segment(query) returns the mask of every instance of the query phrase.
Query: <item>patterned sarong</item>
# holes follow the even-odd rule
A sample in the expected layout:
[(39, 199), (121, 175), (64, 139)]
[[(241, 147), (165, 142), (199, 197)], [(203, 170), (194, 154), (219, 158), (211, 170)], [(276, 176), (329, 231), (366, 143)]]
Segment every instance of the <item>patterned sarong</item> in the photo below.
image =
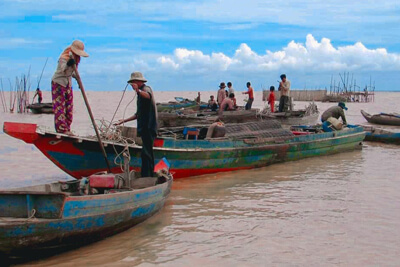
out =
[(64, 88), (62, 85), (52, 82), (52, 99), (54, 115), (55, 128), (57, 132), (62, 133), (69, 132), (73, 117), (73, 93), (72, 88), (68, 86)]

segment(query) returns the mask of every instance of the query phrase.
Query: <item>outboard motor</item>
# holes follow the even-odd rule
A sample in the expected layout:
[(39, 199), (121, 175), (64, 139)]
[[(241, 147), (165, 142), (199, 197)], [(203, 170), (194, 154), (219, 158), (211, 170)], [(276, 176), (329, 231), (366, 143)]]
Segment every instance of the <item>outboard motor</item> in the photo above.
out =
[(82, 178), (80, 182), (79, 189), (80, 194), (83, 195), (91, 195), (93, 194), (104, 193), (105, 190), (110, 189), (121, 189), (125, 183), (120, 175), (118, 175), (110, 173), (100, 173), (98, 174), (94, 174), (86, 178)]
[(123, 180), (117, 175), (116, 175), (112, 173), (108, 173), (106, 174), (95, 174), (88, 177), (89, 183), (89, 187), (92, 188), (113, 189), (121, 189), (123, 185)]
[(125, 172), (120, 174), (106, 173), (102, 173), (94, 174), (88, 177), (81, 180), (80, 187), (80, 194), (93, 194), (104, 193), (108, 189), (115, 189), (130, 188), (131, 182), (135, 177), (130, 178), (132, 173), (129, 170), (129, 156), (125, 153), (123, 154), (124, 160), (124, 168)]

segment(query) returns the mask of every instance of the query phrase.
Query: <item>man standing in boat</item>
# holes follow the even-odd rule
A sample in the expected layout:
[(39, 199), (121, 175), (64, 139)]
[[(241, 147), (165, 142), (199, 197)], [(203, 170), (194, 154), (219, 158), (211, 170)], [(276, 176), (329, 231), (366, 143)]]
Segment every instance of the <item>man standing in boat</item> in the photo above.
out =
[(38, 97), (38, 103), (41, 104), (43, 99), (42, 96), (42, 92), (39, 87), (36, 89), (36, 92), (33, 98), (33, 101), (36, 97), (37, 95)]
[(123, 123), (137, 119), (137, 131), (142, 140), (141, 161), (142, 159), (141, 174), (142, 177), (153, 177), (154, 173), (154, 158), (153, 147), (155, 138), (157, 134), (157, 111), (153, 92), (150, 86), (145, 85), (147, 81), (141, 72), (133, 72), (128, 82), (137, 93), (137, 110), (136, 114), (126, 119), (119, 120), (115, 125), (119, 125)]
[(202, 93), (198, 92), (198, 96), (195, 98), (195, 102), (198, 104), (202, 103), (201, 102), (201, 94)]
[(342, 118), (343, 124), (344, 125), (348, 124), (347, 123), (344, 111), (345, 110), (349, 109), (346, 107), (344, 102), (340, 102), (339, 101), (338, 106), (335, 106), (331, 107), (325, 111), (323, 113), (321, 116), (321, 120), (323, 129), (325, 132), (330, 131), (332, 131), (330, 127), (329, 127), (331, 124), (331, 122), (329, 122), (330, 118), (334, 118), (337, 119)]
[(217, 93), (217, 102), (219, 106), (220, 106), (222, 102), (226, 97), (226, 95), (225, 90), (226, 86), (224, 82), (221, 82), (219, 88), (220, 86), (220, 88)]
[(279, 104), (279, 112), (287, 111), (289, 104), (289, 96), (290, 88), (291, 84), (289, 80), (288, 81), (285, 74), (280, 75), (281, 81), (279, 84), (278, 92), (279, 90), (281, 94)]
[(244, 94), (248, 94), (249, 96), (249, 97), (245, 106), (245, 110), (250, 110), (252, 106), (252, 104), (254, 100), (254, 91), (252, 87), (250, 82), (247, 82), (246, 87), (247, 85), (248, 91), (242, 93)]
[(232, 87), (232, 83), (230, 82), (227, 83), (229, 96), (230, 94), (234, 94), (234, 88)]

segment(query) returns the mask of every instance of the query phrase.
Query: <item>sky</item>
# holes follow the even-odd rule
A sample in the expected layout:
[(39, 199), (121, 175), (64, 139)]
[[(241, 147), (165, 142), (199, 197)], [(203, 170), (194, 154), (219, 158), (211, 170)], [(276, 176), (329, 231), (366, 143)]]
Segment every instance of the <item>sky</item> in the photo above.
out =
[[(75, 1), (41, 0), (0, 0), (0, 76), (5, 91), (14, 86), (16, 79), (29, 74), (32, 90), (38, 86), (44, 90), (50, 90), (51, 78), (56, 68), (58, 58), (62, 51), (76, 39), (82, 40), (90, 57), (82, 59), (79, 68), (81, 77), (86, 90), (111, 91), (122, 91), (132, 71), (142, 71), (152, 89), (159, 91), (204, 91), (217, 90), (220, 83), (231, 81), (236, 90), (246, 90), (246, 82), (250, 81), (256, 91), (278, 85), (279, 76), (284, 72), (292, 83), (292, 89), (305, 89), (330, 88), (332, 80), (338, 83), (341, 79), (339, 74), (347, 73), (361, 89), (367, 85), (375, 83), (376, 90), (387, 91), (400, 91), (400, 1), (342, 0), (309, 1), (297, 0), (276, 1), (262, 0), (231, 1), (225, 0), (214, 1), (170, 0), (163, 1), (95, 0)], [(44, 72), (39, 84), (39, 78), (44, 67)]]

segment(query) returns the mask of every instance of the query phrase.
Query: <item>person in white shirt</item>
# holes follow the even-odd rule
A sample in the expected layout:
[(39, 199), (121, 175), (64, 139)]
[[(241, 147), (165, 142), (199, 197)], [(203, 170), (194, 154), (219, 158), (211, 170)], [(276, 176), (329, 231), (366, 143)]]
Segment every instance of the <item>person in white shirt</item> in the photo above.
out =
[(227, 83), (228, 91), (229, 96), (230, 94), (234, 94), (234, 88), (232, 87), (232, 83), (230, 82)]
[(279, 90), (281, 94), (279, 104), (279, 112), (287, 111), (289, 106), (289, 95), (290, 87), (291, 85), (289, 79), (288, 81), (285, 74), (283, 74), (280, 76), (281, 80), (278, 90)]

